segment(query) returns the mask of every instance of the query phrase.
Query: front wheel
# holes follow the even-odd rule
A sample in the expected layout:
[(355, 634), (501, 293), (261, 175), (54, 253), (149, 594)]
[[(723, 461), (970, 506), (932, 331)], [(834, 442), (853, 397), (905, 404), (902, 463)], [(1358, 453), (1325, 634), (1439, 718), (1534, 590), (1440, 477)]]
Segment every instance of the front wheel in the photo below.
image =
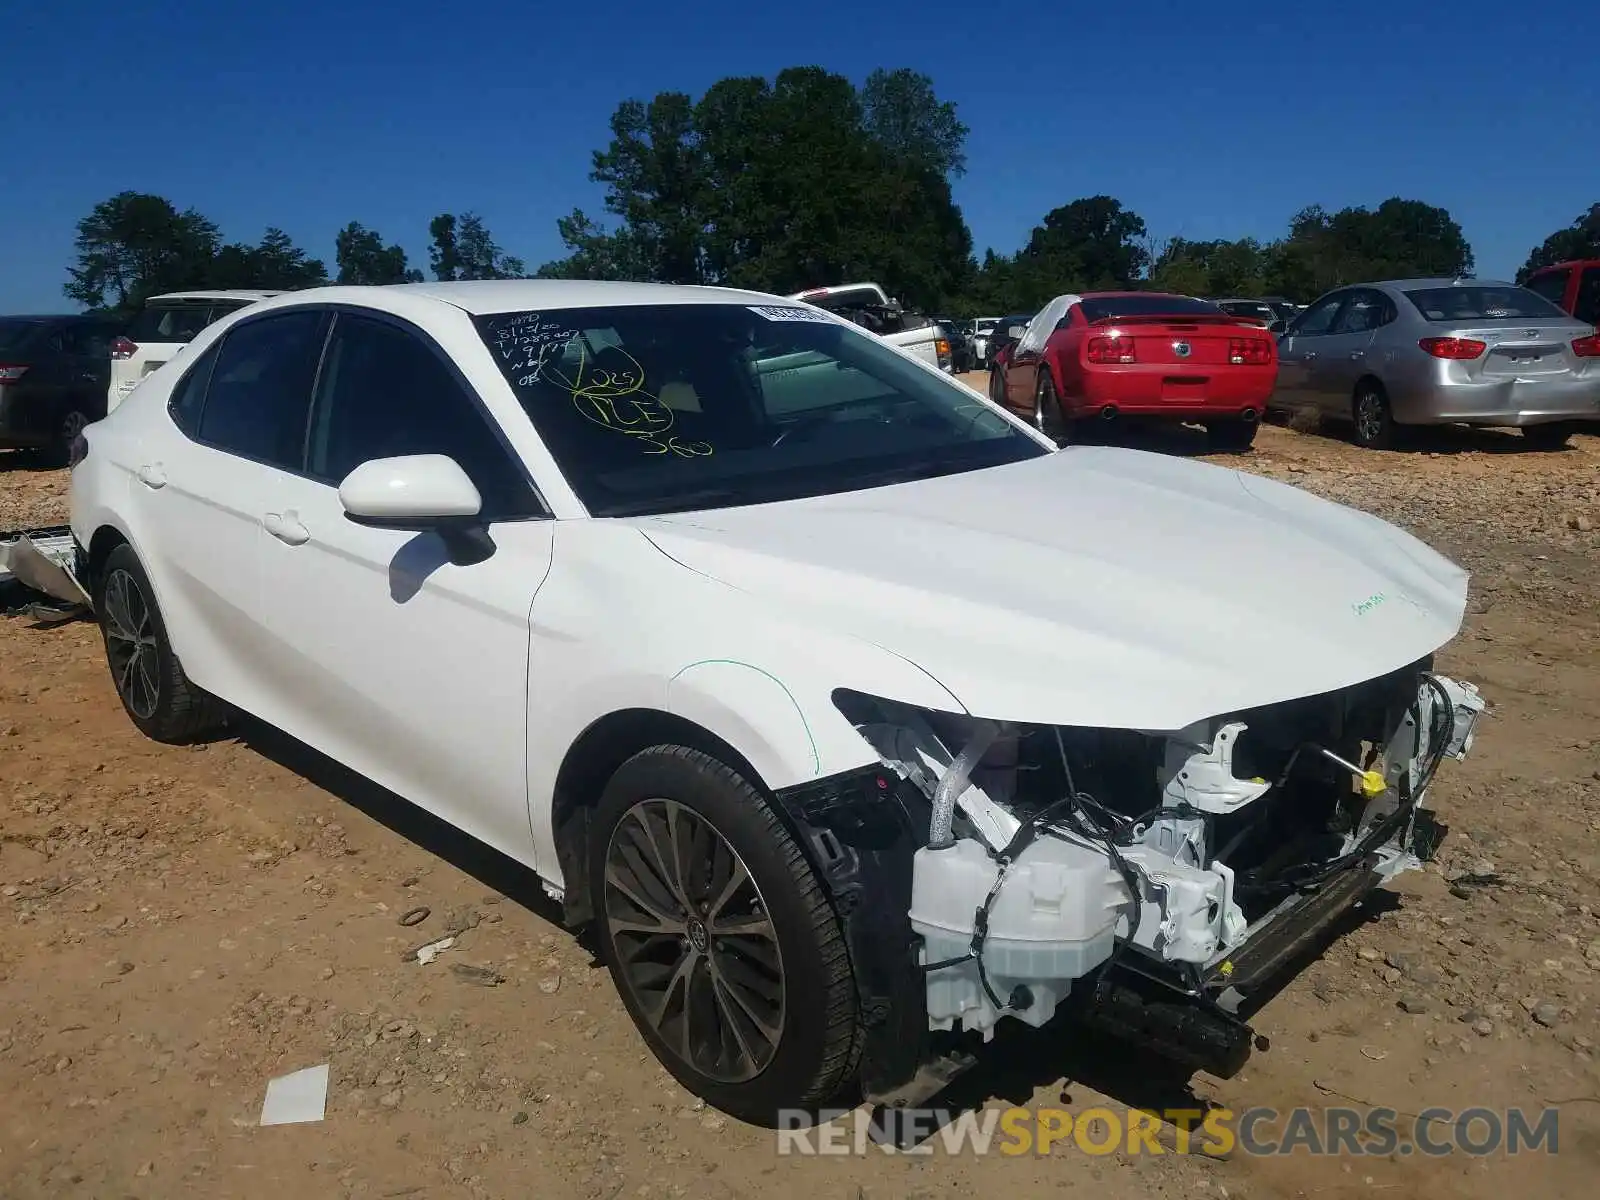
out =
[(603, 955), (626, 1008), (656, 1058), (687, 1089), (740, 1119), (770, 1125), (782, 1109), (813, 1108), (835, 1097), (854, 1070), (857, 1044), (856, 992), (843, 936), (832, 908), (799, 846), (758, 789), (728, 766), (696, 750), (663, 744), (641, 752), (619, 767), (599, 801), (592, 827), (590, 881)]

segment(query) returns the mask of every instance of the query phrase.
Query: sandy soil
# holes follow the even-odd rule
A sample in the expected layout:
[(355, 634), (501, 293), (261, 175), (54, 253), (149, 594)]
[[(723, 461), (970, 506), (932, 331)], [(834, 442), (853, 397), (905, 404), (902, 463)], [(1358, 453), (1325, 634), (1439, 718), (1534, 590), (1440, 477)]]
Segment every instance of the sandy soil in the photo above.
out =
[[(747, 1197), (855, 1200), (1092, 1191), (1099, 1197), (1351, 1197), (1386, 1191), (1423, 1197), (1591, 1196), (1600, 1150), (1600, 598), (1600, 438), (1582, 438), (1566, 453), (1526, 454), (1512, 434), (1442, 435), (1414, 454), (1364, 454), (1331, 435), (1268, 428), (1239, 465), (1369, 509), (1412, 528), (1474, 569), (1472, 613), (1442, 668), (1480, 683), (1492, 706), (1472, 759), (1442, 771), (1433, 799), (1452, 830), (1438, 863), (1366, 909), (1254, 1019), (1273, 1044), (1233, 1080), (1167, 1078), (1119, 1047), (1087, 1044), (1071, 1027), (1010, 1031), (962, 1093), (977, 1103), (1054, 1105), (1387, 1105), (1412, 1115), (1428, 1105), (1561, 1107), (1558, 1155), (1262, 1159), (1084, 1153), (1068, 1145), (1047, 1156), (779, 1157), (773, 1134), (728, 1120), (687, 1097), (648, 1056), (585, 942), (568, 934), (526, 874), (265, 729), (194, 750), (154, 746), (136, 733), (117, 705), (93, 626), (0, 622), (0, 1197), (173, 1197)], [(330, 1062), (327, 1121), (266, 1129), (255, 1125), (269, 1077)], [(28, 471), (0, 456), (0, 528), (64, 520), (64, 477)], [(454, 929), (458, 944), (425, 967), (404, 952)], [(1153, 447), (1197, 454), (1200, 437), (1176, 432)], [(413, 928), (397, 918), (420, 905), (430, 914)]]

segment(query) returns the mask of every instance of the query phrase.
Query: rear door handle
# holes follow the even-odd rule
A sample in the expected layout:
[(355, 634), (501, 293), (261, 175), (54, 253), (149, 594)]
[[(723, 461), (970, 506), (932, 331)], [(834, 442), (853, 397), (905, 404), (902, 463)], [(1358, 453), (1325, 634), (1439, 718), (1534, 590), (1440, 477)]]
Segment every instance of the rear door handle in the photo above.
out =
[(1318, 358), (1318, 352), (1314, 351), (1306, 351), (1303, 356), (1305, 361), (1312, 361)]
[(1350, 360), (1354, 361), (1358, 361), (1365, 357), (1365, 350), (1357, 350), (1349, 353)]
[(161, 463), (140, 465), (136, 473), (140, 482), (152, 490), (157, 490), (166, 485), (167, 480)]
[(263, 520), (263, 525), (270, 534), (287, 545), (296, 546), (304, 544), (310, 537), (309, 531), (300, 522), (296, 513), (292, 511), (281, 514), (267, 513)]

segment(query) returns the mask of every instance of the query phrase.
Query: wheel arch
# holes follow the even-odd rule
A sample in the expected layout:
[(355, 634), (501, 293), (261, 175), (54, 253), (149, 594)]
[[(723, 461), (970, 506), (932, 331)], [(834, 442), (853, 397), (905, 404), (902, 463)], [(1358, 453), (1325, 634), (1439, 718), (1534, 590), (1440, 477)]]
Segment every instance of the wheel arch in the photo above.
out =
[(664, 744), (681, 745), (712, 756), (737, 771), (754, 787), (770, 796), (769, 787), (747, 757), (725, 739), (693, 720), (661, 709), (638, 707), (613, 711), (592, 722), (569, 747), (558, 770), (552, 798), (551, 824), (558, 864), (562, 875), (564, 917), (569, 926), (581, 925), (591, 919), (587, 851), (592, 811), (608, 779), (631, 757), (652, 746)]

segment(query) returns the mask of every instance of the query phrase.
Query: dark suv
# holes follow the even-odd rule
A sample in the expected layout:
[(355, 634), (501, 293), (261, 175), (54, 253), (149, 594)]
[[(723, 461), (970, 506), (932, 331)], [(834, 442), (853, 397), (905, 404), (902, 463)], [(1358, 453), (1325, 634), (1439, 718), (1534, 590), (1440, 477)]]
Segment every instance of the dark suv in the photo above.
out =
[(64, 463), (71, 443), (84, 426), (105, 416), (111, 343), (122, 331), (122, 323), (110, 317), (89, 315), (0, 316), (0, 448), (41, 450), (52, 462)]

